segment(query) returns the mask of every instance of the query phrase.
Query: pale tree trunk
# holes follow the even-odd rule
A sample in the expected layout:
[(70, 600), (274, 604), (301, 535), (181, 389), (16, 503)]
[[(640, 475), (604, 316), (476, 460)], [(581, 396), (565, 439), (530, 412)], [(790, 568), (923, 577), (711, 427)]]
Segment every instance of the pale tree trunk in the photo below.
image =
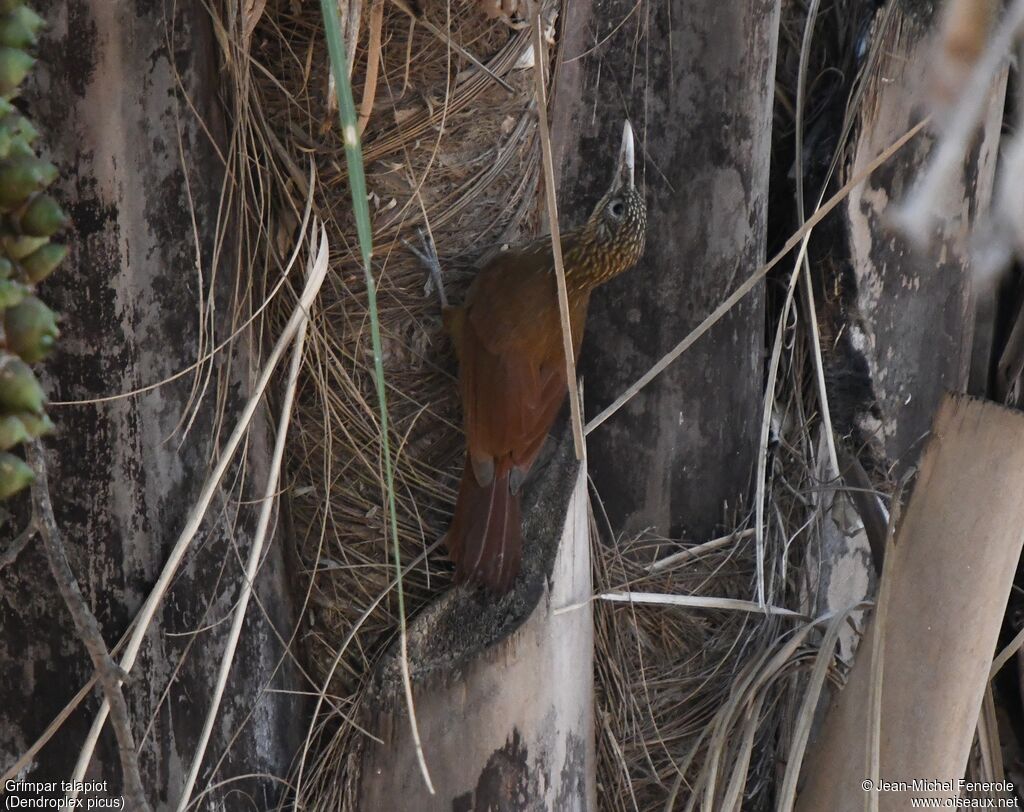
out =
[[(939, 228), (926, 252), (915, 250), (890, 227), (891, 209), (911, 188), (933, 153), (934, 138), (922, 135), (852, 192), (844, 209), (851, 264), (858, 294), (854, 306), (864, 325), (862, 348), (881, 413), (880, 436), (885, 456), (901, 471), (916, 463), (943, 392), (967, 390), (974, 350), (986, 357), (992, 351), (987, 331), (975, 342), (976, 301), (969, 240), (980, 214), (987, 212), (991, 200), (1004, 108), (1006, 81), (1005, 73), (993, 88), (981, 128), (964, 160), (963, 170), (941, 200), (933, 204)], [(881, 36), (879, 65), (866, 86), (852, 163), (847, 173), (852, 176), (912, 126), (920, 115), (920, 102), (928, 86), (925, 73), (932, 65), (934, 15), (922, 14), (919, 2), (898, 3), (892, 20)]]
[[(194, 363), (200, 351), (200, 302), (212, 292), (215, 315), (205, 323), (204, 352), (226, 336), (234, 266), (213, 263), (213, 242), (223, 175), (224, 120), (217, 105), (218, 69), (209, 15), (202, 2), (114, 2), (107, 0), (36, 3), (49, 24), (28, 102), (62, 178), (57, 190), (74, 221), (70, 260), (44, 287), (44, 295), (63, 316), (60, 350), (44, 370), (53, 401), (91, 399), (132, 390), (161, 380)], [(54, 506), (75, 573), (111, 647), (120, 639), (151, 588), (249, 389), (245, 345), (232, 351), (238, 374), (228, 372), (222, 360), (150, 392), (105, 403), (50, 407), (59, 431), (47, 444)], [(126, 689), (147, 797), (155, 809), (174, 808), (204, 720), (228, 625), (224, 622), (236, 599), (255, 518), (240, 502), (257, 499), (266, 475), (266, 423), (257, 421), (249, 435), (246, 475), (231, 474), (173, 587), (156, 617)], [(0, 757), (5, 768), (28, 747), (92, 674), (39, 546), (32, 546), (3, 575), (0, 608)], [(294, 625), (279, 545), (272, 546), (256, 586), (264, 613), (253, 604), (197, 788), (241, 774), (286, 775), (295, 746), (299, 716), (292, 697), (263, 689), (296, 687), (288, 659), (273, 677), (283, 653), (270, 621), (287, 640)], [(94, 691), (34, 760), (28, 779), (68, 779), (98, 704)], [(272, 805), (283, 785), (263, 778), (231, 783), (202, 800), (202, 809), (222, 808), (226, 794), (241, 789), (262, 809)], [(117, 752), (108, 724), (86, 776), (108, 781), (109, 795), (121, 795)], [(230, 375), (228, 398), (218, 399), (219, 376)]]
[[(839, 442), (877, 473), (890, 469), (895, 477), (917, 464), (938, 403), (946, 390), (984, 395), (991, 342), (992, 294), (975, 286), (969, 238), (991, 201), (1006, 89), (1005, 73), (992, 89), (984, 120), (958, 177), (934, 208), (940, 227), (931, 246), (923, 252), (910, 246), (891, 226), (892, 212), (929, 162), (935, 139), (920, 135), (853, 191), (822, 240), (827, 258), (818, 304), (830, 374), (833, 416)], [(935, 14), (923, 14), (919, 3), (897, 2), (890, 17), (877, 14), (872, 35), (878, 40), (878, 62), (867, 78), (844, 182), (912, 127), (920, 114), (920, 101), (928, 86), (924, 73), (933, 63)], [(812, 550), (809, 568), (818, 587), (817, 611), (841, 610), (867, 595), (873, 569), (866, 536), (842, 517), (851, 495), (839, 493), (836, 512), (830, 514), (821, 551)], [(875, 547), (884, 544), (884, 515), (881, 530), (874, 529)], [(854, 493), (863, 519), (866, 494)], [(846, 479), (846, 486), (856, 489), (871, 485)], [(975, 331), (977, 313), (983, 327)]]
[(853, 812), (866, 807), (864, 781), (873, 775), (867, 753), (878, 751), (880, 779), (910, 785), (923, 779), (948, 786), (917, 791), (881, 791), (877, 808), (886, 812), (908, 809), (912, 797), (955, 799), (961, 794), (956, 784), (965, 774), (1002, 621), (1021, 551), (1024, 504), (1018, 496), (1024, 484), (1024, 417), (1019, 412), (961, 396), (946, 398), (939, 409), (921, 466), (920, 477), (886, 561), (878, 605), (847, 682), (827, 715), (820, 739), (808, 752), (805, 784), (795, 808), (801, 812)]
[(586, 470), (572, 459), (572, 438), (564, 437), (560, 448), (525, 498), (524, 571), (510, 594), (498, 599), (471, 588), (453, 589), (424, 611), (410, 626), (408, 655), (419, 734), (435, 793), (431, 795), (421, 774), (403, 691), (398, 647), (382, 663), (365, 725), (383, 744), (366, 741), (355, 809), (403, 812), (499, 810), (561, 810), (579, 812), (596, 809), (593, 703), (593, 638)]

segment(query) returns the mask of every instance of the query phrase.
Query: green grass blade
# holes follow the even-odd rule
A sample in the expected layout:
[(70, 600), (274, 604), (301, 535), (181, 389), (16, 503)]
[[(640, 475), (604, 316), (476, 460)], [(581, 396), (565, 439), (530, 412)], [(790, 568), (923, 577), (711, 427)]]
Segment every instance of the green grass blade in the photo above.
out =
[(366, 283), (371, 329), (371, 340), (374, 359), (374, 376), (379, 406), (389, 528), (393, 549), (396, 576), (401, 640), (403, 677), (408, 708), (421, 771), (430, 793), (434, 792), (423, 754), (417, 727), (408, 670), (404, 597), (396, 511), (393, 467), (389, 439), (388, 417), (375, 280), (371, 263), (372, 251), (372, 234), (363, 161), (355, 107), (347, 67), (347, 58), (342, 35), (336, 0), (320, 0), (334, 83), (339, 103), (339, 110), (359, 245)]

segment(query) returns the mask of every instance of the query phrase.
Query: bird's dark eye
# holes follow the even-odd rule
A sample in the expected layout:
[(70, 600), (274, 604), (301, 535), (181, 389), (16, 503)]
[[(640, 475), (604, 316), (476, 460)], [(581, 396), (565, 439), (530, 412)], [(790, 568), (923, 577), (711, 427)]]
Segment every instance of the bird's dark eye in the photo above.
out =
[(611, 216), (616, 219), (621, 218), (624, 212), (624, 203), (620, 200), (615, 200), (610, 203), (608, 210)]

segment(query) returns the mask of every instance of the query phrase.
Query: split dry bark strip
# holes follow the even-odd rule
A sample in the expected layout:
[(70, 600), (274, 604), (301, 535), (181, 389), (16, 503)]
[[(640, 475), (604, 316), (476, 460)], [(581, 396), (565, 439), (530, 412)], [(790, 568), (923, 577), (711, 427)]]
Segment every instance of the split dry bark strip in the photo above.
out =
[[(892, 582), (884, 628), (879, 774), (888, 781), (938, 780), (955, 782), (964, 775), (1015, 568), (1021, 553), (1024, 504), (1018, 496), (1024, 485), (1024, 416), (988, 402), (950, 395), (941, 403), (913, 495), (885, 564)], [(866, 796), (861, 784), (868, 775), (865, 716), (872, 679), (870, 653), (877, 630), (871, 625), (845, 688), (836, 698), (807, 770), (807, 781), (795, 807), (800, 812), (863, 810)], [(880, 792), (877, 807), (884, 812), (906, 809), (909, 795), (897, 792)], [(957, 797), (956, 790), (913, 793), (934, 798)]]

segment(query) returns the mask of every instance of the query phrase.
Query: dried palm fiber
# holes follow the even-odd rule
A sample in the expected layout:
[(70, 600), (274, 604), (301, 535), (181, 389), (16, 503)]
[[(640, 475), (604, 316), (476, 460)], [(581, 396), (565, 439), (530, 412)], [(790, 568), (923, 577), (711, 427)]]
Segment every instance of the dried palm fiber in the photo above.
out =
[[(599, 602), (595, 608), (597, 680), (598, 786), (601, 810), (725, 809), (728, 795), (738, 793), (744, 810), (772, 809), (780, 761), (789, 745), (787, 728), (799, 707), (804, 672), (811, 666), (819, 637), (802, 621), (740, 612)], [(596, 590), (751, 598), (757, 593), (751, 533), (739, 530), (727, 538), (695, 544), (650, 537), (620, 540), (616, 545), (601, 545), (595, 573)], [(768, 603), (807, 610), (799, 577), (800, 545), (811, 541), (808, 496), (818, 487), (814, 472), (803, 466), (799, 453), (801, 427), (790, 421), (782, 449), (773, 466), (772, 512), (766, 534), (770, 570), (766, 574)], [(779, 663), (771, 661), (798, 634), (804, 635)], [(668, 554), (677, 561), (662, 568), (650, 566)], [(717, 778), (709, 779), (708, 772), (717, 763)], [(710, 801), (703, 798), (710, 780)]]
[[(535, 233), (539, 173), (529, 32), (486, 17), (475, 3), (422, 3), (415, 23), (400, 3), (347, 7), (347, 20), (360, 20), (353, 61), (353, 90), (369, 111), (363, 141), (374, 234), (374, 262), (389, 402), (391, 443), (396, 452), (396, 495), (403, 564), (422, 557), (404, 576), (406, 607), (413, 613), (449, 585), (449, 568), (440, 549), (422, 558), (447, 526), (463, 453), (452, 354), (441, 327), (437, 293), (427, 288), (425, 270), (403, 243), (428, 226), (438, 246), (450, 295), (457, 301), (482, 252)], [(252, 36), (251, 108), (259, 112), (266, 182), (275, 192), (273, 232), (289, 232), (306, 196), (305, 167), (311, 158), (316, 165), (315, 212), (327, 222), (334, 256), (309, 335), (302, 390), (293, 418), (289, 478), (289, 534), (297, 552), (306, 614), (302, 642), (318, 689), (326, 686), (327, 701), (295, 772), (300, 802), (313, 809), (343, 809), (362, 732), (356, 727), (359, 707), (376, 659), (393, 639), (397, 626), (393, 562), (386, 534), (380, 445), (363, 275), (357, 256), (342, 141), (328, 104), (327, 59), (318, 4), (269, 0)], [(377, 64), (375, 90), (365, 90), (368, 56)], [(486, 65), (499, 81), (464, 56), (467, 51)]]

